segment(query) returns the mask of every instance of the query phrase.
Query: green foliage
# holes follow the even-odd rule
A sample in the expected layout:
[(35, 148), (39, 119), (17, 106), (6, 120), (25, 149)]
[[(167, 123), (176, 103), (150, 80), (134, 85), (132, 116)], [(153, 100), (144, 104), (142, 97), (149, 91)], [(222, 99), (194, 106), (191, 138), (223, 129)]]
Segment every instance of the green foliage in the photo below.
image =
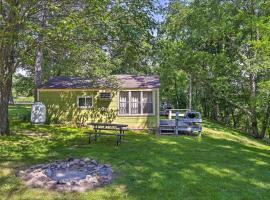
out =
[(151, 63), (152, 47), (154, 37), (152, 33), (156, 25), (152, 14), (156, 11), (155, 1), (90, 1), (81, 0), (83, 1), (66, 1), (65, 3), (57, 2), (47, 2), (39, 1), (33, 5), (36, 12), (30, 13), (31, 17), (27, 18), (25, 29), (22, 32), (25, 46), (34, 47), (27, 50), (27, 55), (23, 50), (20, 57), (23, 58), (23, 63), (20, 67), (28, 70), (34, 78), (34, 62), (36, 54), (35, 48), (38, 44), (43, 49), (42, 76), (43, 80), (45, 81), (54, 76), (64, 75), (92, 77), (100, 77), (107, 76), (111, 74), (132, 73), (152, 73)]
[(51, 28), (45, 28), (41, 33), (43, 36), (44, 60), (43, 65), (43, 79), (46, 80), (52, 76), (63, 75), (71, 75), (92, 77), (101, 76), (106, 76), (117, 73), (141, 73), (152, 72), (149, 69), (152, 44), (153, 37), (151, 33), (154, 29), (155, 22), (152, 15), (155, 11), (154, 1), (90, 1), (82, 1), (79, 9), (74, 9), (72, 4), (67, 6), (67, 10), (72, 11), (65, 15), (65, 11), (60, 11), (61, 14), (56, 16), (52, 15), (48, 17), (48, 22)]
[(30, 110), (31, 106), (19, 105), (15, 105), (13, 106), (9, 106), (9, 120), (12, 122), (10, 123), (26, 122), (30, 122), (31, 113)]
[(23, 75), (18, 74), (13, 77), (13, 87), (15, 91), (16, 96), (21, 96), (28, 97), (32, 95), (32, 92), (34, 85), (32, 77), (28, 77)]
[(186, 73), (183, 71), (167, 66), (165, 69), (160, 71), (160, 81), (162, 82), (162, 86), (160, 92), (161, 97), (162, 97), (161, 101), (164, 102), (170, 103), (177, 106), (175, 107), (178, 108), (186, 108), (187, 106), (187, 98), (188, 82)]
[[(263, 110), (268, 103), (267, 98), (264, 98), (265, 94), (265, 85), (259, 83), (269, 80), (269, 46), (270, 36), (268, 31), (269, 25), (269, 10), (267, 6), (270, 2), (261, 0), (253, 1), (228, 1), (196, 0), (188, 3), (181, 1), (171, 1), (165, 11), (165, 20), (162, 24), (159, 34), (159, 71), (166, 75), (168, 66), (175, 69), (174, 71), (184, 71), (193, 78), (193, 103), (197, 109), (203, 111), (204, 115), (223, 122), (229, 125), (233, 123), (235, 127), (244, 128), (258, 136), (257, 128), (257, 124), (263, 121), (266, 115), (262, 114)], [(166, 88), (169, 81), (167, 81), (162, 87)], [(169, 84), (173, 85), (173, 78)], [(184, 100), (187, 95), (183, 95)]]

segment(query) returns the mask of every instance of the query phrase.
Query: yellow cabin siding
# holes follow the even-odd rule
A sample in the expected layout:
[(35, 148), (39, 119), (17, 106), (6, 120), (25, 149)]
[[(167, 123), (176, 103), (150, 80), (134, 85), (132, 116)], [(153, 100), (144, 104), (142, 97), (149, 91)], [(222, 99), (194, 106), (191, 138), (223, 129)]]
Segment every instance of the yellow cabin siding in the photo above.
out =
[[(40, 89), (38, 92), (39, 100), (45, 104), (47, 108), (47, 112), (49, 120), (56, 123), (73, 123), (100, 122), (104, 122), (121, 123), (128, 124), (130, 128), (152, 128), (157, 127), (158, 123), (159, 107), (158, 108), (159, 96), (159, 89), (141, 89), (124, 90), (127, 91), (153, 91), (153, 95), (154, 115), (126, 115), (124, 116), (118, 115), (118, 93), (113, 91), (113, 96), (111, 100), (100, 100), (98, 97), (98, 89), (94, 90), (86, 90), (70, 89), (72, 90), (65, 89), (61, 90), (51, 89)], [(92, 108), (78, 108), (77, 103), (77, 96), (93, 96), (93, 103), (94, 103)], [(107, 111), (101, 110), (106, 107)]]

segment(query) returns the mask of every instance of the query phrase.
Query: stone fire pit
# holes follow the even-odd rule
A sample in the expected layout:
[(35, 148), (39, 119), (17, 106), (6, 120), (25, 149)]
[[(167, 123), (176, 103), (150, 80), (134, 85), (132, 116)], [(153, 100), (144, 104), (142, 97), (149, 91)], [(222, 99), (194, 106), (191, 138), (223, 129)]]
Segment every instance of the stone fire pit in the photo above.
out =
[(106, 164), (100, 164), (95, 160), (89, 158), (77, 159), (72, 158), (68, 158), (61, 161), (56, 161), (52, 163), (48, 164), (35, 165), (25, 170), (19, 171), (18, 174), (25, 182), (27, 186), (58, 190), (63, 191), (78, 191), (82, 192), (95, 187), (102, 186), (108, 184), (112, 181), (113, 171), (110, 165)]

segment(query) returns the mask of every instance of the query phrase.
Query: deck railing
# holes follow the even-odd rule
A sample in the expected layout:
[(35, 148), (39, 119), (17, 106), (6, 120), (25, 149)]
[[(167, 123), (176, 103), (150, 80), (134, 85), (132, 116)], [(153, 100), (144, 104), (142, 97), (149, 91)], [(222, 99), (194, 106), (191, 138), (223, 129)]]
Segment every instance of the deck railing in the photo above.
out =
[(179, 113), (179, 117), (184, 117), (184, 116), (187, 111), (191, 111), (188, 109), (171, 109), (169, 110), (168, 119), (173, 119), (171, 118), (175, 117), (177, 112)]

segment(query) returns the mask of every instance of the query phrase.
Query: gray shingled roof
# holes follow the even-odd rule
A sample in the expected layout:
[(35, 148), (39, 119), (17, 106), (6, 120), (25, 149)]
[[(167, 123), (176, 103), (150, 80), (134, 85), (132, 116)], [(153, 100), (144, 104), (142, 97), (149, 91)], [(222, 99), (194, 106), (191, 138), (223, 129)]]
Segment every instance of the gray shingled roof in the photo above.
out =
[[(110, 81), (106, 79), (101, 79), (95, 80), (87, 78), (75, 77), (58, 76), (53, 78), (52, 78), (48, 81), (39, 87), (39, 89), (77, 89), (98, 88), (108, 88), (113, 87), (113, 83)], [(142, 76), (132, 75), (115, 75), (112, 77), (115, 77), (115, 81), (118, 83), (119, 87), (128, 89), (143, 88), (158, 88), (160, 87), (160, 83), (159, 76), (155, 75), (147, 75)]]

